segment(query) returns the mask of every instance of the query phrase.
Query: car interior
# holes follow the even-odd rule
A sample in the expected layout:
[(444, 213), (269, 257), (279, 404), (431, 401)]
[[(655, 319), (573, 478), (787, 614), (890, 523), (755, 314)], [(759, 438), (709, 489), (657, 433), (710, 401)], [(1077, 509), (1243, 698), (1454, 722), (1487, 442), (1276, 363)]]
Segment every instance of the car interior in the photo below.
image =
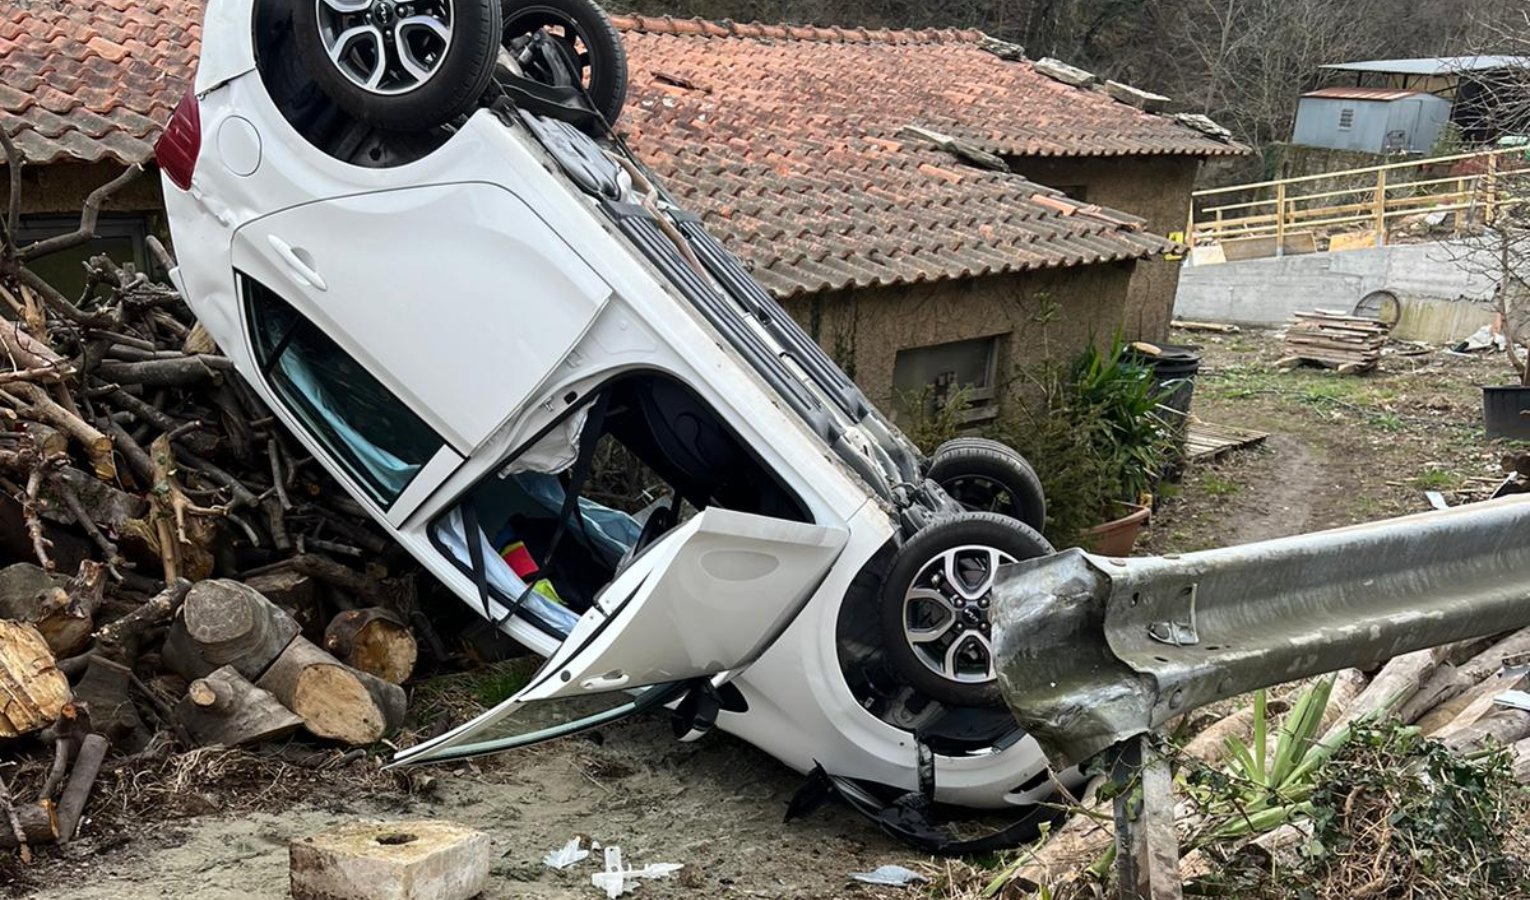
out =
[[(698, 396), (674, 379), (657, 373), (626, 374), (594, 391), (583, 404), (476, 485), (432, 527), (432, 539), (466, 573), (481, 581), (485, 602), (492, 598), (508, 611), (525, 610), (535, 624), (561, 637), (629, 563), (693, 513), (712, 506), (797, 522), (812, 522), (809, 511)], [(562, 471), (537, 470), (561, 451)]]

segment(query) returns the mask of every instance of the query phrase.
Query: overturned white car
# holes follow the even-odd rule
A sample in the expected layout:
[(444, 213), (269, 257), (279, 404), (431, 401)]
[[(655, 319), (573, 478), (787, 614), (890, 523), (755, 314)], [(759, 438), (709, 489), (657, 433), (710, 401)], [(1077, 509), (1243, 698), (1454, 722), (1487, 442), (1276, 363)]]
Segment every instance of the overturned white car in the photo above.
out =
[(934, 804), (1016, 812), (992, 844), (1023, 838), (1045, 814), (1033, 805), (1051, 791), (1045, 760), (1000, 701), (989, 642), (989, 596), (998, 565), (1047, 554), (1042, 490), (1025, 460), (994, 442), (961, 438), (925, 460), (693, 217), (677, 207), (610, 129), (624, 99), (625, 63), (618, 35), (588, 0), (212, 0), (198, 75), (156, 148), (180, 267), (171, 275), (197, 315), (278, 417), (379, 522), (470, 607), (547, 661), (526, 688), (485, 715), (397, 755), (400, 764), (454, 759), (527, 745), (666, 706), (681, 740), (721, 727), (832, 786), (895, 832), (944, 848), (922, 817)]

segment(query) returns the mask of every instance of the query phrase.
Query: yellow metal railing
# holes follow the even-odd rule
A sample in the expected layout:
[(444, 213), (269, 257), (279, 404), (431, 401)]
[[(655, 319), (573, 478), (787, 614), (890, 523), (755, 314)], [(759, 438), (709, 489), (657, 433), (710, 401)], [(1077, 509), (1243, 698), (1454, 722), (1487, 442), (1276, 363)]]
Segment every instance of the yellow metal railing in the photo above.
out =
[[(1518, 184), (1530, 175), (1530, 148), (1518, 147), (1438, 157), (1195, 191), (1184, 238), (1190, 247), (1246, 238), (1273, 238), (1277, 254), (1284, 249), (1291, 234), (1370, 231), (1377, 245), (1385, 244), (1390, 221), (1423, 213), (1450, 213), (1453, 231), (1458, 233), (1471, 224), (1489, 224), (1508, 206), (1520, 202), (1525, 189)], [(1435, 175), (1442, 167), (1455, 170), (1441, 178)], [(1335, 182), (1354, 186), (1333, 188)]]

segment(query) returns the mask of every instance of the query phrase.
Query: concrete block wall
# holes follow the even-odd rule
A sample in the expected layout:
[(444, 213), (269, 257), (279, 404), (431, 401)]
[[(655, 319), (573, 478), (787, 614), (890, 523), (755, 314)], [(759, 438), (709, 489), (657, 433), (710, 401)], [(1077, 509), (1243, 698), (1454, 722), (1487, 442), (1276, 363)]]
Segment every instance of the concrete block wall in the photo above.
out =
[(1201, 265), (1185, 265), (1180, 274), (1175, 306), (1176, 318), (1268, 326), (1286, 324), (1295, 312), (1320, 308), (1351, 311), (1367, 293), (1388, 290), (1401, 300), (1411, 333), (1398, 336), (1421, 340), (1444, 341), (1465, 336), (1491, 318), (1490, 301), (1495, 284), (1483, 271), (1492, 268), (1479, 252), (1463, 242), (1450, 241)]

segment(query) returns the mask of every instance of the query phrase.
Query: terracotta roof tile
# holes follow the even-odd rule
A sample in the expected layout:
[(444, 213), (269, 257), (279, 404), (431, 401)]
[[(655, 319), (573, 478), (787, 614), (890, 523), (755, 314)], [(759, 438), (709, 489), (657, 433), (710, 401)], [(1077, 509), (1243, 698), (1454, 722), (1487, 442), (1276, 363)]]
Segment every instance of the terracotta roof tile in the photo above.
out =
[(161, 123), (188, 86), (200, 48), (202, 4), (196, 0), (54, 0), (50, 2), (22, 2), (0, 13), (0, 127), (13, 138), (29, 163), (47, 163), (64, 160), (138, 162), (148, 158)]

